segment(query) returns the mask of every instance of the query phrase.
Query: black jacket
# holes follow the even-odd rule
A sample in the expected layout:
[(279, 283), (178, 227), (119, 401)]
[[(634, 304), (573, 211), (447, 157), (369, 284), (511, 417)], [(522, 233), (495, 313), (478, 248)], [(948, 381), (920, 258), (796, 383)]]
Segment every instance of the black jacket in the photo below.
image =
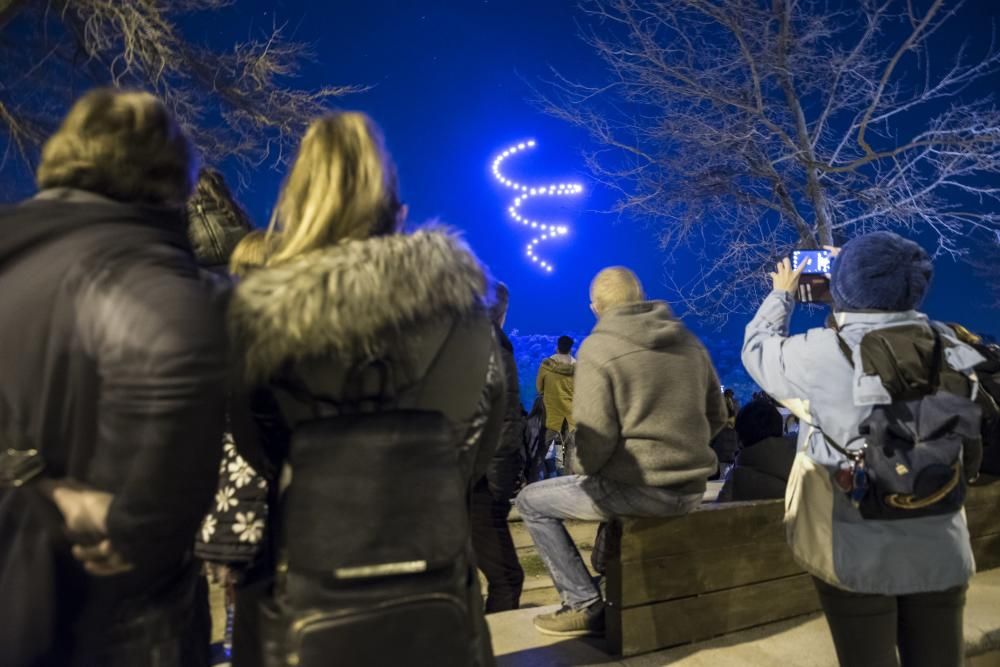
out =
[(796, 442), (784, 437), (772, 437), (741, 449), (718, 498), (718, 502), (744, 501), (783, 498), (788, 479), (796, 452)]
[(187, 208), (189, 223), (187, 233), (194, 252), (201, 265), (215, 271), (226, 271), (233, 251), (243, 237), (247, 235), (252, 229), (245, 219), (232, 215), (227, 211), (221, 209), (206, 197), (192, 197)]
[(506, 394), (504, 402), (503, 422), (498, 445), (488, 468), (486, 475), (490, 491), (494, 498), (500, 501), (509, 500), (514, 494), (524, 466), (524, 412), (520, 399), (518, 372), (512, 343), (500, 327), (494, 325), (494, 333), (499, 343), (502, 364), (506, 381)]
[[(181, 568), (215, 487), (221, 451), (227, 351), (222, 309), (196, 267), (186, 235), (186, 220), (182, 211), (128, 205), (76, 190), (50, 190), (27, 202), (0, 210), (0, 440), (4, 447), (40, 450), (48, 478), (70, 478), (116, 495), (106, 522), (111, 542), (137, 567), (129, 574), (87, 584), (102, 598), (150, 596)], [(2, 600), (20, 610), (32, 601)], [(8, 545), (13, 536), (2, 534), (0, 542)], [(72, 563), (73, 575), (86, 579)]]
[[(290, 436), (297, 428), (316, 418), (319, 404), (325, 415), (392, 410), (400, 406), (443, 413), (452, 431), (464, 480), (469, 488), (485, 474), (499, 439), (503, 420), (505, 381), (500, 352), (484, 306), (486, 279), (478, 261), (457, 238), (436, 230), (344, 242), (250, 274), (239, 284), (230, 309), (230, 323), (237, 347), (245, 357), (246, 382), (255, 387), (253, 402), (266, 456), (257, 468), (278, 471), (287, 460)], [(407, 486), (407, 469), (387, 467), (371, 471), (373, 485)], [(249, 655), (257, 631), (249, 626), (234, 638), (239, 664), (254, 664), (256, 657)], [(492, 663), (485, 621), (479, 616), (474, 643), (483, 663)], [(467, 581), (470, 609), (482, 610), (476, 576), (470, 571)], [(237, 447), (254, 436), (236, 432)], [(338, 433), (329, 432), (330, 447), (337, 446)], [(468, 531), (467, 521), (453, 530)], [(256, 466), (252, 452), (244, 453)]]
[(995, 345), (978, 344), (974, 347), (986, 360), (975, 369), (980, 382), (980, 388), (977, 401), (982, 411), (983, 454), (980, 471), (989, 475), (1000, 475), (1000, 349)]

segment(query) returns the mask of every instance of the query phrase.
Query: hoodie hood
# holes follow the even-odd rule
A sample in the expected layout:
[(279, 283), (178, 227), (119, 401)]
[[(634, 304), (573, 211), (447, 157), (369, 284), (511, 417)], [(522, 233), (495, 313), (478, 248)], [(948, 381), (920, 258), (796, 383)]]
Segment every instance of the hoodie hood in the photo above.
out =
[(592, 333), (613, 336), (627, 340), (644, 349), (659, 349), (687, 339), (690, 335), (685, 326), (675, 318), (668, 305), (661, 301), (646, 301), (619, 307), (611, 310), (602, 315)]
[(576, 362), (574, 358), (568, 355), (553, 355), (542, 361), (542, 368), (556, 374), (568, 376), (573, 376), (575, 372), (575, 366)]
[(185, 233), (186, 220), (182, 209), (133, 204), (116, 201), (94, 193), (68, 188), (54, 188), (42, 191), (33, 198), (19, 204), (0, 209), (0, 266), (37, 246), (96, 224), (122, 224), (135, 225), (163, 232), (161, 240), (191, 252)]
[(252, 381), (267, 379), (284, 364), (315, 356), (336, 355), (348, 359), (374, 359), (382, 356), (422, 324), (442, 318), (467, 316), (483, 310), (487, 291), (487, 277), (477, 258), (456, 235), (442, 229), (427, 229), (407, 235), (399, 234), (350, 241), (308, 253), (292, 260), (252, 272), (239, 285), (229, 311), (231, 331), (240, 351), (244, 352), (247, 378)]

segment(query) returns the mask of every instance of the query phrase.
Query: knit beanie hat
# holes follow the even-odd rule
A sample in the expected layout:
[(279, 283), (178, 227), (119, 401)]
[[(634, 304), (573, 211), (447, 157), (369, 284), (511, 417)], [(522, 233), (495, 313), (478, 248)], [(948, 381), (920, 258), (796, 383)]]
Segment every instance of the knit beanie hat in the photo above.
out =
[(831, 288), (835, 309), (839, 311), (875, 310), (892, 312), (909, 310), (919, 307), (925, 297), (934, 270), (930, 257), (920, 245), (891, 232), (879, 231), (855, 238), (843, 247), (832, 268)]
[(735, 420), (735, 429), (744, 447), (750, 447), (768, 438), (783, 436), (783, 422), (781, 414), (770, 401), (753, 400), (741, 409)]

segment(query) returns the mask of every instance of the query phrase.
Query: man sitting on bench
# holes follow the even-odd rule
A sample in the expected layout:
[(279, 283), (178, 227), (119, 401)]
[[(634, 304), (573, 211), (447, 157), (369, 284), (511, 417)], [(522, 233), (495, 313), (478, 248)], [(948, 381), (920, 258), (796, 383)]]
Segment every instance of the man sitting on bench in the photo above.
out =
[(590, 286), (591, 307), (599, 321), (578, 351), (573, 414), (577, 426), (575, 451), (570, 462), (573, 474), (528, 485), (519, 495), (516, 506), (560, 594), (563, 606), (557, 611), (534, 618), (537, 631), (554, 636), (602, 635), (604, 630), (604, 601), (563, 524), (564, 519), (607, 521), (620, 516), (650, 517), (684, 515), (700, 505), (708, 477), (715, 472), (718, 462), (708, 443), (724, 426), (727, 415), (720, 384), (706, 349), (662, 301), (647, 301), (636, 275), (622, 266), (601, 270)]

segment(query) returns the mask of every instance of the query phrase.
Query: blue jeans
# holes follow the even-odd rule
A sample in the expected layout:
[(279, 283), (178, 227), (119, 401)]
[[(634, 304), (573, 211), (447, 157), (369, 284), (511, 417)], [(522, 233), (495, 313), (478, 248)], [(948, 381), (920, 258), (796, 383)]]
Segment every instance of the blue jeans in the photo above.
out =
[(545, 441), (550, 449), (547, 453), (545, 459), (546, 473), (546, 478), (551, 478), (561, 476), (565, 474), (565, 465), (564, 461), (565, 455), (565, 447), (563, 435), (559, 432), (551, 429), (546, 429)]
[(560, 594), (563, 606), (581, 610), (600, 599), (601, 595), (563, 523), (565, 519), (604, 521), (623, 516), (640, 517), (663, 517), (683, 515), (699, 506), (703, 493), (681, 494), (670, 489), (627, 485), (597, 476), (568, 475), (531, 484), (523, 489), (517, 497), (516, 506)]

